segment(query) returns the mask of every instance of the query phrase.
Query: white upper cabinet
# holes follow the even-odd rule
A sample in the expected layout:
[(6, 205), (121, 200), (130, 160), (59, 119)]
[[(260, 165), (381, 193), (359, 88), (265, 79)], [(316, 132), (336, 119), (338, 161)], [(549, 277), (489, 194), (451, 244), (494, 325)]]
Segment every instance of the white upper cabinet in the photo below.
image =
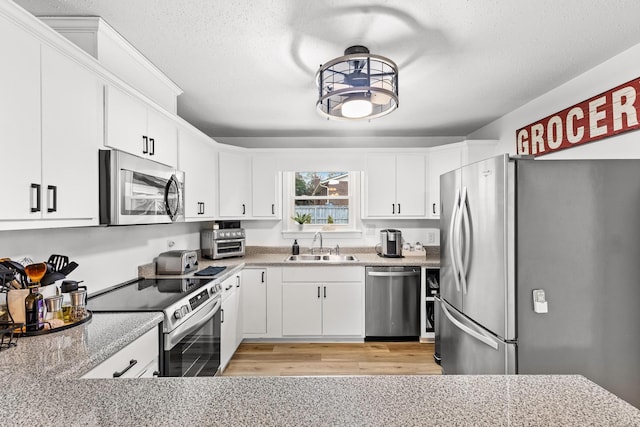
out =
[(280, 218), (280, 201), (279, 182), (275, 155), (265, 154), (260, 153), (252, 155), (252, 184), (251, 188), (252, 196), (252, 216), (256, 218)]
[(459, 145), (452, 148), (446, 148), (430, 151), (428, 155), (428, 204), (428, 217), (434, 219), (438, 219), (440, 215), (440, 175), (461, 167), (461, 161), (462, 149)]
[(219, 162), (218, 170), (219, 174), (219, 192), (219, 216), (227, 218), (246, 218), (251, 216), (251, 156), (242, 152), (221, 151), (218, 156)]
[(216, 200), (215, 193), (217, 177), (217, 152), (211, 139), (185, 128), (180, 128), (179, 134), (178, 157), (178, 168), (185, 173), (185, 189), (184, 193), (185, 209), (185, 220), (190, 221), (214, 220), (215, 216), (215, 206)]
[(0, 67), (0, 89), (3, 95), (0, 100), (0, 124), (5, 172), (11, 181), (4, 194), (10, 202), (4, 203), (0, 215), (0, 229), (36, 228), (62, 226), (96, 225), (98, 220), (98, 165), (97, 152), (101, 135), (101, 84), (94, 74), (73, 60), (0, 17), (0, 39), (10, 41), (3, 46), (4, 59), (13, 66)]
[(426, 217), (425, 206), (426, 196), (425, 155), (421, 153), (400, 155), (388, 154), (376, 154), (367, 156), (364, 185), (363, 218), (422, 218)]
[(41, 217), (41, 211), (33, 211), (41, 200), (34, 200), (38, 189), (31, 186), (41, 185), (40, 90), (40, 42), (0, 16), (0, 37), (2, 48), (3, 64), (0, 68), (0, 144), (3, 160), (3, 174), (7, 183), (3, 189), (4, 201), (0, 210), (0, 220), (36, 219)]
[(177, 166), (177, 125), (172, 119), (139, 100), (112, 85), (108, 85), (105, 92), (105, 145), (112, 148), (121, 150), (140, 157), (144, 157), (173, 167)]
[(427, 178), (428, 190), (427, 213), (428, 218), (433, 219), (438, 219), (441, 211), (440, 200), (440, 176), (448, 172), (467, 164), (473, 163), (496, 155), (495, 148), (498, 141), (490, 140), (471, 140), (462, 142), (433, 148), (429, 150), (428, 157)]
[(93, 73), (52, 48), (42, 45), (42, 181), (46, 208), (43, 212), (43, 217), (50, 219), (75, 219), (98, 220), (98, 148), (101, 142), (102, 132), (101, 122), (102, 84)]

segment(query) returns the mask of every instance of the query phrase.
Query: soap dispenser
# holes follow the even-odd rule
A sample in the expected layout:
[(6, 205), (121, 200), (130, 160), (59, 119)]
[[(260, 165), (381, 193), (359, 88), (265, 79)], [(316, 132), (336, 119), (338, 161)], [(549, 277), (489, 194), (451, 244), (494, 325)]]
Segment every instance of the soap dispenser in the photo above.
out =
[(299, 246), (297, 242), (297, 239), (295, 239), (293, 244), (292, 247), (292, 254), (295, 255), (299, 255), (300, 250)]

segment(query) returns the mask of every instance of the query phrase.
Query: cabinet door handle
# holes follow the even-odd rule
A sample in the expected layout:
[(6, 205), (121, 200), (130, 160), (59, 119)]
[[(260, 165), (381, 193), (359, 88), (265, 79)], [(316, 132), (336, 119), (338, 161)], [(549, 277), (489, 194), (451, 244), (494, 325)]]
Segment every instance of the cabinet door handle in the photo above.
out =
[(398, 214), (402, 213), (401, 212), (401, 206), (398, 202)]
[(271, 205), (272, 209), (271, 209), (272, 211), (272, 215), (275, 215), (275, 205), (273, 204)]
[(245, 204), (242, 204), (242, 215), (245, 215), (246, 213), (246, 208)]
[(326, 286), (323, 286), (324, 290), (324, 297), (326, 300), (327, 294)]
[(149, 155), (153, 156), (155, 153), (155, 142), (154, 138), (149, 138), (150, 144), (151, 142), (151, 147), (149, 153)]
[(240, 286), (240, 276), (236, 276), (236, 287), (239, 288)]
[(202, 213), (204, 216), (205, 212), (205, 202), (201, 202), (202, 208)]
[(137, 364), (137, 360), (133, 359), (131, 359), (128, 366), (121, 371), (119, 372), (117, 371), (113, 373), (113, 377), (115, 378), (119, 378), (134, 366)]
[(395, 214), (395, 204), (392, 204), (392, 214)]
[(436, 203), (433, 203), (432, 208), (433, 215), (434, 214), (436, 214)]
[(36, 199), (36, 205), (37, 206), (33, 207), (33, 193), (32, 191), (31, 205), (30, 209), (32, 213), (35, 212), (39, 212), (41, 209), (41, 188), (40, 184), (38, 184), (32, 183), (30, 187), (32, 190), (35, 189)]
[(261, 273), (261, 283), (265, 283), (265, 273), (263, 270)]
[(320, 290), (320, 286), (318, 286), (317, 289), (318, 291), (317, 296), (318, 300), (321, 296)]
[(47, 189), (47, 190), (52, 192), (53, 206), (52, 208), (47, 208), (47, 212), (56, 212), (57, 210), (57, 186), (49, 185), (48, 184)]
[(224, 309), (221, 309), (221, 323), (224, 323)]
[(142, 152), (143, 154), (147, 154), (148, 152), (148, 137), (143, 135), (142, 137), (143, 141), (143, 148)]

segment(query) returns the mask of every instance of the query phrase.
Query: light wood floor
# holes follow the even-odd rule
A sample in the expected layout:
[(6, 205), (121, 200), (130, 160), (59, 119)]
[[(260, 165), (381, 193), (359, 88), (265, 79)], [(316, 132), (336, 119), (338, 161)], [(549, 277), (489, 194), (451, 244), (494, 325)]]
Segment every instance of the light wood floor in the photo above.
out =
[(418, 375), (441, 374), (440, 367), (433, 361), (434, 343), (404, 342), (327, 343), (292, 343), (242, 343), (229, 363), (223, 374), (227, 376), (305, 376), (330, 375)]

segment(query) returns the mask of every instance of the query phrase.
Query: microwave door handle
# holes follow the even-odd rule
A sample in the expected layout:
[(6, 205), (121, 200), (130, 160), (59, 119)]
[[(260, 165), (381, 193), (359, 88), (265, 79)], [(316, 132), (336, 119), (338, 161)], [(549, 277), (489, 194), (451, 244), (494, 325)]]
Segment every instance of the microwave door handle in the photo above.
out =
[(458, 274), (458, 270), (456, 262), (455, 234), (455, 227), (459, 205), (459, 198), (460, 194), (459, 189), (456, 189), (452, 211), (449, 230), (449, 249), (451, 262), (457, 291), (460, 292), (460, 283)]
[(468, 291), (467, 275), (469, 262), (469, 257), (471, 241), (471, 233), (469, 219), (468, 194), (467, 187), (464, 187), (461, 202), (461, 215), (462, 219), (460, 222), (460, 232), (464, 237), (464, 242), (465, 246), (464, 251), (464, 256), (462, 253), (462, 247), (459, 252), (460, 253), (459, 260), (461, 263), (461, 281), (463, 292), (466, 295)]
[(179, 185), (176, 176), (172, 175), (167, 182), (165, 189), (164, 199), (165, 203), (166, 214), (170, 217), (171, 221), (174, 221), (178, 213), (180, 208), (179, 203), (179, 196), (178, 199), (178, 203), (173, 211), (169, 202), (169, 196), (171, 188), (175, 185), (177, 194), (179, 191)]
[(170, 219), (173, 220), (173, 216), (169, 202), (168, 198), (169, 196), (170, 189), (172, 184), (172, 177), (168, 180), (166, 185), (164, 194), (165, 210)]
[(448, 320), (465, 333), (487, 345), (495, 350), (498, 350), (498, 343), (491, 338), (480, 333), (475, 331), (461, 322), (456, 319), (450, 313), (446, 307), (446, 303), (443, 301), (440, 305), (442, 312), (447, 316)]

